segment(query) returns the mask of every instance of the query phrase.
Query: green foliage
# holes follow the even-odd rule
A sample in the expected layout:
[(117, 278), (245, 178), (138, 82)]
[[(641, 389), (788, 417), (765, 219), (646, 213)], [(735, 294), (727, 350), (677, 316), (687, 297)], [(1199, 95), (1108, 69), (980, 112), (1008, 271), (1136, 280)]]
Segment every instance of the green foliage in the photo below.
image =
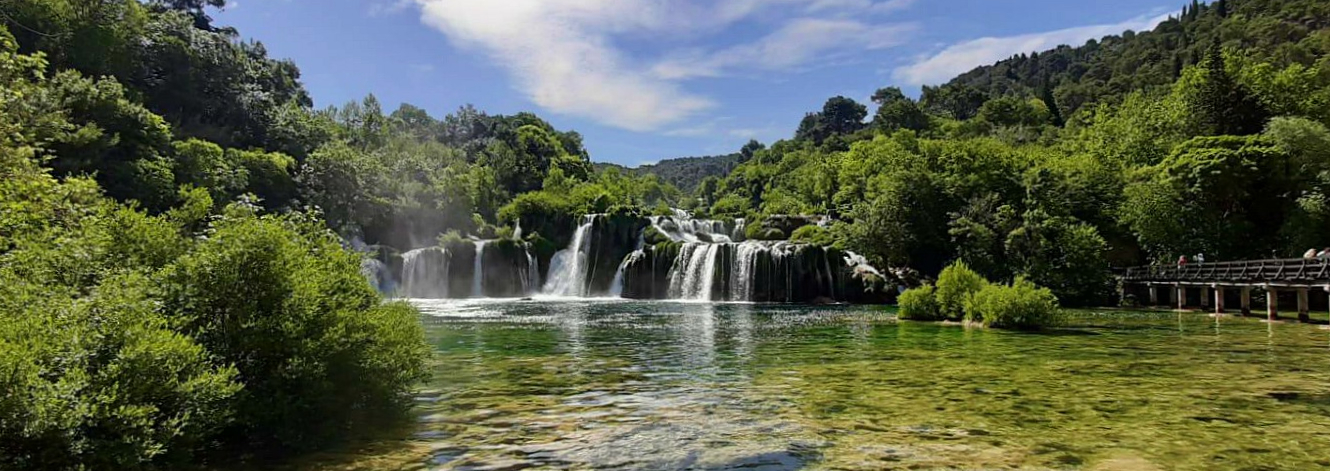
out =
[(829, 229), (815, 225), (806, 225), (798, 228), (791, 233), (789, 239), (791, 242), (804, 243), (822, 246), (831, 246), (835, 245), (836, 241), (834, 233)]
[[(219, 146), (188, 140), (166, 149), (170, 136), (153, 130), (160, 121), (133, 105), (108, 81), (93, 83), (65, 73), (60, 84), (44, 79), (41, 59), (13, 54), (14, 43), (0, 31), (0, 127), (0, 362), (6, 366), (0, 373), (0, 462), (23, 469), (171, 469), (195, 466), (205, 453), (254, 453), (253, 439), (284, 453), (321, 442), (350, 429), (401, 417), (407, 391), (423, 371), (425, 348), (414, 309), (403, 305), (384, 305), (359, 272), (359, 256), (342, 250), (340, 241), (315, 220), (295, 216), (255, 216), (252, 207), (236, 205), (212, 225), (213, 194), (226, 195), (239, 189), (232, 170), (257, 173), (273, 161), (273, 154), (258, 152), (246, 157), (260, 164), (238, 168)], [(70, 165), (76, 175), (91, 167), (108, 184), (133, 186), (132, 198), (163, 214), (155, 216), (104, 197), (94, 181), (76, 176), (59, 180), (39, 164), (41, 156)], [(125, 130), (120, 139), (105, 139), (104, 130), (118, 126), (143, 127)], [(182, 162), (180, 175), (172, 172), (173, 162)], [(91, 151), (90, 167), (79, 167)], [(176, 183), (215, 185), (205, 189)]]
[(0, 359), (6, 366), (0, 384), (0, 460), (21, 469), (142, 469), (157, 466), (190, 466), (190, 451), (199, 447), (229, 421), (228, 401), (241, 389), (235, 368), (212, 363), (209, 352), (190, 338), (171, 329), (171, 319), (159, 311), (151, 280), (136, 273), (107, 277), (84, 299), (76, 299), (58, 289), (34, 285), (4, 272), (3, 307), (0, 311)]
[(287, 451), (326, 442), (355, 423), (374, 423), (378, 417), (391, 417), (408, 404), (407, 389), (421, 377), (426, 349), (414, 310), (400, 305), (384, 305), (360, 273), (358, 255), (341, 250), (339, 240), (314, 222), (293, 217), (254, 217), (232, 207), (225, 218), (214, 224), (208, 238), (164, 271), (164, 308), (175, 315), (181, 329), (207, 349), (221, 364), (234, 365), (244, 386), (233, 405), (236, 421), (224, 432), (223, 439), (237, 445)]
[(925, 130), (929, 124), (929, 118), (913, 99), (906, 97), (898, 87), (889, 87), (878, 90), (871, 98), (879, 107), (873, 120), (873, 126), (885, 132), (891, 133), (903, 129), (917, 131)]
[(1036, 329), (1058, 325), (1061, 319), (1057, 297), (1048, 289), (1042, 288), (1023, 278), (1018, 278), (1011, 285), (989, 284), (974, 294), (965, 305), (965, 318), (972, 322), (980, 322), (987, 327), (1014, 329)]
[(770, 241), (782, 241), (788, 239), (787, 233), (778, 228), (768, 227), (764, 227), (760, 224), (750, 224), (745, 227), (745, 237), (747, 240)]
[(901, 319), (927, 321), (944, 320), (936, 295), (936, 289), (931, 284), (920, 287), (907, 290), (899, 295), (898, 302), (899, 310), (898, 317)]
[(959, 320), (966, 315), (966, 306), (974, 295), (989, 284), (982, 276), (972, 270), (963, 262), (955, 262), (941, 271), (936, 284), (936, 299), (939, 315), (946, 319)]
[(1069, 304), (1079, 306), (1101, 305), (1112, 297), (1114, 285), (1106, 258), (1108, 245), (1095, 227), (1068, 217), (1051, 217), (1038, 209), (1025, 214), (1023, 224), (1011, 231), (1006, 240), (1007, 253), (1012, 267), (1017, 273), (1040, 285), (1049, 287), (1058, 298)]

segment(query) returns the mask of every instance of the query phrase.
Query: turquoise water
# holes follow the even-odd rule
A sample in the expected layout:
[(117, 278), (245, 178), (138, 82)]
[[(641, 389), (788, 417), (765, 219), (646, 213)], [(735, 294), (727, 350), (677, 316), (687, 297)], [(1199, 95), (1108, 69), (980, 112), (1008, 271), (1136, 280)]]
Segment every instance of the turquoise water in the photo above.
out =
[(436, 373), (418, 399), (418, 420), (410, 436), (329, 461), (325, 466), (349, 469), (1155, 469), (1202, 470), (1307, 469), (1330, 467), (1330, 332), (1319, 326), (1160, 312), (1073, 312), (1069, 328), (1036, 334), (898, 321), (889, 309), (858, 307), (807, 307), (578, 300), (532, 301), (419, 302), (429, 339), (438, 353)]

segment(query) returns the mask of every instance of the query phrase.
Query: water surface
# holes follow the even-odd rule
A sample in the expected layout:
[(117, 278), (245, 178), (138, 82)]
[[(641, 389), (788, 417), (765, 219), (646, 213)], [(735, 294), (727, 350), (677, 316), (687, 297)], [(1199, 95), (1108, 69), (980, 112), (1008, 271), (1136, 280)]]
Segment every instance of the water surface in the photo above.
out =
[(410, 438), (344, 466), (368, 469), (616, 469), (639, 470), (674, 469), (1157, 469), (1200, 470), (1312, 469), (1330, 467), (1330, 332), (1318, 326), (1160, 312), (1074, 312), (1071, 328), (1035, 334), (899, 321), (883, 308), (570, 300), (482, 301), (419, 301), (430, 342), (438, 352), (436, 374), (418, 400), (416, 429)]

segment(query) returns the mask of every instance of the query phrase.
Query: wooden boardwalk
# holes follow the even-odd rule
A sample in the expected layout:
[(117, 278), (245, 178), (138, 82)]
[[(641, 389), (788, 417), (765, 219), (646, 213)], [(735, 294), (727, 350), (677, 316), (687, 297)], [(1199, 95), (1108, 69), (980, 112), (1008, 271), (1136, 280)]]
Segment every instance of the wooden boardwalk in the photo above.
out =
[(1130, 294), (1157, 306), (1164, 296), (1171, 297), (1179, 309), (1187, 309), (1189, 290), (1199, 290), (1199, 304), (1204, 310), (1213, 306), (1215, 313), (1224, 313), (1227, 299), (1234, 296), (1244, 315), (1251, 315), (1251, 296), (1253, 289), (1263, 292), (1266, 299), (1267, 316), (1272, 320), (1278, 319), (1280, 293), (1296, 292), (1298, 320), (1310, 322), (1309, 301), (1312, 291), (1330, 293), (1330, 259), (1313, 258), (1308, 259), (1285, 259), (1200, 263), (1192, 263), (1184, 266), (1162, 265), (1129, 268), (1119, 276), (1124, 297)]

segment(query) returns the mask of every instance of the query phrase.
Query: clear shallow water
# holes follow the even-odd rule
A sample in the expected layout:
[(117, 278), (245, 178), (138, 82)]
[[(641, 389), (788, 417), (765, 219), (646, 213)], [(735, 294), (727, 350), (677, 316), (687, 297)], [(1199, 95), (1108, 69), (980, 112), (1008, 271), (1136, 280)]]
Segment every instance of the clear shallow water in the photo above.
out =
[(987, 469), (1196, 470), (1313, 469), (1330, 467), (1330, 332), (1321, 327), (1192, 314), (1140, 312), (1075, 313), (1072, 327), (1053, 333), (1033, 334), (897, 321), (889, 310), (860, 307), (815, 307), (547, 299), (534, 301), (419, 301), (429, 339), (438, 352), (436, 375), (418, 399), (418, 422), (412, 436), (327, 465), (347, 469), (770, 469)]

